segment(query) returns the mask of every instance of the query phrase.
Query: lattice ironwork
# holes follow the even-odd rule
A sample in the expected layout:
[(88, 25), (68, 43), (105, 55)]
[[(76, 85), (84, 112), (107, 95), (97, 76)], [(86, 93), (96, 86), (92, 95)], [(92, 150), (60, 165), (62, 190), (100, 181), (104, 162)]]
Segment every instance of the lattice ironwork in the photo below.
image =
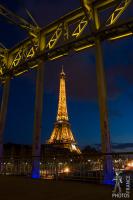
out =
[[(75, 10), (62, 17), (51, 24), (42, 29), (35, 25), (36, 24), (31, 24), (24, 19), (18, 16), (2, 6), (0, 6), (0, 14), (8, 20), (13, 22), (17, 25), (26, 30), (27, 30), (29, 37), (25, 40), (11, 49), (4, 51), (6, 50), (1, 49), (0, 52), (1, 61), (0, 62), (0, 80), (2, 81), (9, 77), (19, 75), (29, 70), (38, 66), (39, 59), (52, 60), (57, 59), (63, 56), (68, 55), (70, 50), (78, 52), (91, 47), (95, 46), (95, 38), (98, 34), (101, 40), (113, 40), (127, 36), (131, 36), (133, 28), (133, 18), (128, 21), (120, 21), (119, 19), (122, 14), (126, 11), (128, 7), (133, 1), (131, 0), (105, 0), (101, 1), (93, 0), (82, 0), (82, 7)], [(100, 27), (96, 30), (94, 28), (97, 21), (95, 13), (98, 13), (98, 15), (107, 9), (115, 6), (115, 10), (111, 13), (104, 26)], [(44, 51), (39, 48), (44, 45), (45, 47)], [(91, 30), (90, 23), (93, 28)], [(45, 40), (45, 45), (43, 44)]]

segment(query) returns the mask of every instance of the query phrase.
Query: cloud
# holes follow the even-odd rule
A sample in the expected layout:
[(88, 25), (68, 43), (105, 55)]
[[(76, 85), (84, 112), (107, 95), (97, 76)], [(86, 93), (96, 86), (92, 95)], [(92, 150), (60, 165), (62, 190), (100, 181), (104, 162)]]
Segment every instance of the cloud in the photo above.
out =
[[(86, 54), (82, 55), (80, 54), (76, 56), (72, 57), (74, 58), (69, 57), (66, 59), (60, 59), (59, 61), (53, 62), (46, 64), (46, 70), (45, 74), (46, 76), (45, 85), (46, 89), (57, 93), (59, 85), (59, 74), (61, 69), (61, 65), (64, 64), (64, 66), (66, 74), (66, 84), (68, 95), (69, 97), (78, 99), (95, 101), (98, 99), (97, 84), (96, 69), (95, 63), (91, 62), (90, 62), (92, 55), (94, 58), (94, 55), (90, 53), (89, 55), (88, 53), (88, 57), (86, 60)], [(106, 70), (107, 90), (107, 94), (109, 99), (112, 100), (116, 99), (119, 96), (124, 92), (124, 88), (118, 83), (118, 79), (121, 75), (121, 67), (118, 71), (120, 70), (119, 74), (116, 70), (112, 69), (108, 69)]]
[[(59, 94), (58, 93), (59, 87), (59, 76), (62, 66), (63, 65), (64, 65), (64, 69), (66, 73), (66, 85), (68, 97), (79, 100), (96, 101), (98, 100), (96, 69), (95, 63), (93, 60), (94, 55), (93, 52), (89, 53), (86, 59), (86, 54), (80, 54), (73, 56), (69, 56), (65, 58), (60, 59), (56, 61), (49, 61), (44, 64), (45, 69), (45, 73), (44, 88), (46, 93), (52, 93), (55, 95)], [(111, 100), (115, 100), (126, 91), (129, 85), (131, 85), (132, 87), (133, 82), (131, 77), (133, 77), (133, 68), (130, 67), (132, 66), (120, 66), (114, 67), (106, 69), (107, 91), (108, 99)], [(27, 74), (24, 75), (26, 79), (28, 79), (33, 82), (34, 86), (35, 84), (35, 72)], [(119, 115), (120, 117), (121, 113), (120, 112), (115, 110), (111, 110), (112, 115), (118, 116)]]
[[(117, 151), (121, 152), (119, 151), (124, 152), (130, 152), (128, 151), (132, 152), (133, 150), (133, 143), (112, 143), (112, 149), (113, 151)], [(101, 149), (101, 144), (94, 144), (94, 147), (99, 150)]]
[(129, 86), (132, 87), (133, 85), (133, 68), (131, 64), (126, 65), (126, 64), (124, 65), (122, 64), (118, 66), (112, 66), (111, 68), (107, 69), (107, 77), (108, 89), (110, 93), (110, 97), (116, 96), (120, 96), (120, 95), (125, 93), (129, 87)]
[(117, 143), (115, 144), (114, 144), (111, 146), (115, 149), (122, 149), (133, 148), (133, 143), (120, 143), (122, 144)]
[(62, 58), (60, 61), (48, 63), (46, 64), (45, 77), (45, 86), (46, 90), (52, 92), (56, 94), (58, 93), (59, 85), (59, 76), (61, 69), (63, 63), (64, 66), (64, 70), (66, 74), (66, 85), (67, 93), (69, 97), (74, 99), (91, 100), (95, 100), (97, 97), (96, 75), (95, 71), (95, 67), (93, 64), (89, 64), (88, 61), (86, 61), (84, 56), (77, 56), (73, 58), (69, 57), (64, 60)]

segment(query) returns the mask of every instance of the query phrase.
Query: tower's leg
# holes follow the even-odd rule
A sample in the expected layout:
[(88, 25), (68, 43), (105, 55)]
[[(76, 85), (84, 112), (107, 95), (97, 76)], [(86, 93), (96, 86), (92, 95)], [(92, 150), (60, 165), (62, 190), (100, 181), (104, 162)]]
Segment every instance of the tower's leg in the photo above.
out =
[[(101, 134), (102, 146), (102, 153), (111, 153), (111, 148), (110, 137), (109, 128), (108, 117), (107, 104), (106, 85), (105, 77), (104, 73), (103, 58), (101, 43), (100, 39), (98, 38), (97, 37), (95, 41), (96, 49), (96, 68), (97, 74), (98, 92), (99, 101), (100, 117)], [(104, 183), (112, 183), (113, 175), (112, 160), (111, 155), (105, 155), (105, 157), (103, 159), (104, 179)]]
[(34, 135), (33, 139), (32, 154), (33, 161), (32, 162), (32, 178), (39, 178), (40, 176), (40, 155), (41, 141), (40, 143), (41, 137), (42, 121), (43, 103), (44, 85), (44, 64), (42, 60), (37, 70), (36, 85), (36, 91), (35, 108), (34, 125)]
[[(0, 162), (1, 164), (1, 160), (3, 159), (3, 138), (6, 121), (6, 117), (8, 104), (9, 91), (10, 85), (10, 81), (8, 78), (4, 84), (3, 89), (3, 93), (1, 106), (0, 117)], [(2, 166), (0, 165), (1, 166), (0, 168), (0, 172), (1, 170), (1, 168)]]

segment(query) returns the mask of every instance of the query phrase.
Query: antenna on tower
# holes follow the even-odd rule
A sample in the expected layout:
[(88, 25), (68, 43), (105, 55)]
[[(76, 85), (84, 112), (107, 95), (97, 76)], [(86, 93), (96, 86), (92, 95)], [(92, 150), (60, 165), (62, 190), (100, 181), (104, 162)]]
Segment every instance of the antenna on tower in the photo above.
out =
[(64, 72), (64, 66), (62, 64), (62, 72)]
[(63, 64), (62, 67), (61, 75), (65, 75), (64, 68)]

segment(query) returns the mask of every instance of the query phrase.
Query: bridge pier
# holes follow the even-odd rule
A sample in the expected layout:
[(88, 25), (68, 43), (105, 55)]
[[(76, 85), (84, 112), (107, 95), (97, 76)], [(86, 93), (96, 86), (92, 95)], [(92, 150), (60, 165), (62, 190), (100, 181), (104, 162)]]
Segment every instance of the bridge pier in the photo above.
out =
[(40, 178), (40, 160), (41, 142), (41, 137), (42, 125), (42, 121), (43, 103), (44, 85), (44, 63), (45, 62), (41, 61), (37, 69), (36, 86), (36, 91), (35, 106), (34, 123), (34, 127), (32, 151), (32, 178)]
[[(107, 154), (111, 153), (111, 145), (110, 138), (109, 125), (108, 116), (107, 103), (106, 84), (105, 76), (104, 72), (103, 59), (102, 51), (101, 42), (99, 38), (96, 38), (95, 42), (96, 48), (96, 65), (97, 79), (98, 91), (99, 103), (100, 117), (101, 135), (101, 139), (102, 145), (101, 143), (102, 149), (102, 153)], [(112, 183), (113, 176), (113, 172), (112, 159), (111, 155), (106, 155), (103, 157), (103, 161), (104, 179), (104, 183)]]
[[(111, 153), (111, 144), (110, 139), (109, 122), (108, 117), (107, 98), (107, 92), (105, 76), (103, 59), (103, 55), (100, 37), (97, 34), (95, 38), (96, 57), (96, 68), (97, 78), (98, 96), (99, 103), (100, 117), (101, 136), (101, 139), (102, 153), (106, 155), (104, 156), (103, 159), (103, 164), (104, 182), (106, 184), (112, 184), (113, 174), (112, 156), (111, 155), (107, 155)], [(100, 21), (97, 10), (94, 10), (94, 14), (95, 26), (98, 31), (100, 27)]]
[[(3, 157), (3, 139), (5, 127), (6, 121), (7, 110), (8, 104), (9, 91), (10, 87), (10, 79), (7, 79), (3, 86), (3, 91), (2, 100), (0, 114), (0, 162), (2, 161)], [(1, 170), (2, 165), (0, 163), (0, 172)]]

